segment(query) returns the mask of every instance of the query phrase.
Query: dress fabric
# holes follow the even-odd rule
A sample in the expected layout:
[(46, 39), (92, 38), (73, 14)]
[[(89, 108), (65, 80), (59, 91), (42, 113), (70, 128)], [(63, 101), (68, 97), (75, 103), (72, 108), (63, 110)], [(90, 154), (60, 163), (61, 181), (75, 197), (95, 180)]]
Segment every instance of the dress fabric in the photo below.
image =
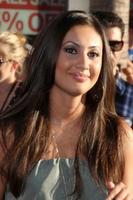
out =
[[(35, 166), (32, 170), (27, 179), (24, 191), (18, 199), (13, 196), (8, 188), (5, 195), (5, 200), (59, 200), (77, 200), (75, 196), (76, 195), (72, 195), (74, 184), (75, 177), (74, 176), (74, 161), (73, 159), (61, 158), (55, 158), (57, 159), (45, 160), (40, 160)], [(81, 195), (80, 200), (105, 200), (107, 197), (107, 192), (104, 187), (101, 186), (103, 185), (98, 186), (90, 175), (89, 170), (87, 166), (87, 162), (82, 160), (81, 162), (80, 160), (80, 172), (83, 184), (83, 189)]]

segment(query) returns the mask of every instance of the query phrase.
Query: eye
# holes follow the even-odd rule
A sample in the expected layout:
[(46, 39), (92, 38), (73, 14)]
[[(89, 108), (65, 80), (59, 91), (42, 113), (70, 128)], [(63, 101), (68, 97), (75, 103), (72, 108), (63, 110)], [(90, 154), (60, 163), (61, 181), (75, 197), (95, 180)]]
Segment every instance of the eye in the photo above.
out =
[(1, 57), (0, 59), (0, 64), (1, 66), (4, 62), (4, 61)]
[(95, 52), (89, 52), (88, 55), (89, 58), (92, 59), (99, 57), (99, 53)]
[(77, 50), (75, 48), (71, 47), (66, 47), (64, 48), (67, 53), (72, 54), (77, 54)]
[(3, 62), (4, 59), (0, 57), (0, 61)]

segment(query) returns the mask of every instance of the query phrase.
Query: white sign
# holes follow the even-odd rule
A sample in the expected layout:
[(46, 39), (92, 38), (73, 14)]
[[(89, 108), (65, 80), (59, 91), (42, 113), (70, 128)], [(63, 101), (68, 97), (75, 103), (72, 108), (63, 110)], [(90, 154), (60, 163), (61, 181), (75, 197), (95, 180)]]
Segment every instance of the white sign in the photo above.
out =
[(59, 1), (55, 0), (51, 1), (37, 0), (10, 0), (4, 1), (6, 0), (0, 0), (0, 31), (4, 31), (9, 30), (7, 31), (23, 32), (24, 34), (35, 35), (42, 29), (42, 27), (46, 25), (51, 18), (52, 18), (60, 12), (67, 9), (66, 1)]

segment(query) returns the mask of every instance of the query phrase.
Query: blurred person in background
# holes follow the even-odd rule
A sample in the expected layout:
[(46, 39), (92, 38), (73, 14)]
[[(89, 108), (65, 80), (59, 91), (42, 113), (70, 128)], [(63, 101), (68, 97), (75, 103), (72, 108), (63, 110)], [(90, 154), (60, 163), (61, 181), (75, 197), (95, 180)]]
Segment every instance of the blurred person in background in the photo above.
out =
[[(126, 73), (126, 70), (121, 69), (120, 65), (120, 60), (122, 53), (122, 52), (124, 45), (123, 37), (124, 37), (125, 26), (123, 21), (122, 18), (115, 13), (111, 12), (101, 11), (95, 11), (93, 13), (104, 27), (108, 41), (110, 48), (111, 52), (111, 56), (113, 68), (113, 72), (116, 80), (116, 92), (115, 101), (117, 114), (118, 114), (124, 118), (129, 124), (131, 127), (133, 124), (133, 86), (131, 80), (130, 76), (133, 71), (133, 65), (130, 60), (127, 60), (127, 65), (129, 70), (130, 68), (130, 73)], [(121, 74), (121, 70), (123, 71), (126, 76), (127, 76), (127, 81), (122, 78)]]
[(14, 102), (18, 95), (21, 87), (21, 84), (23, 80), (24, 66), (28, 51), (25, 47), (26, 41), (27, 43), (26, 38), (23, 34), (10, 32), (1, 32), (0, 35), (0, 112), (4, 111), (7, 107), (11, 106), (13, 102)]

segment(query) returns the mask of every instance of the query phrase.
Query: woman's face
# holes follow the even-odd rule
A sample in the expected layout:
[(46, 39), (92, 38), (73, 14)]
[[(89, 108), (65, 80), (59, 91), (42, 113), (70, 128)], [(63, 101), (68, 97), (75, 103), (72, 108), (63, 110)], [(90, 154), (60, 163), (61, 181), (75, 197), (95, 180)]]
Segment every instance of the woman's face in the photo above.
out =
[(59, 55), (56, 66), (55, 77), (55, 83), (53, 87), (54, 88), (58, 90), (73, 96), (83, 95), (93, 87), (97, 81), (100, 73), (102, 62), (102, 57), (103, 45), (102, 40), (100, 36), (93, 27), (86, 25), (77, 25), (70, 29), (70, 30), (66, 35), (62, 43), (61, 49), (59, 53)]

